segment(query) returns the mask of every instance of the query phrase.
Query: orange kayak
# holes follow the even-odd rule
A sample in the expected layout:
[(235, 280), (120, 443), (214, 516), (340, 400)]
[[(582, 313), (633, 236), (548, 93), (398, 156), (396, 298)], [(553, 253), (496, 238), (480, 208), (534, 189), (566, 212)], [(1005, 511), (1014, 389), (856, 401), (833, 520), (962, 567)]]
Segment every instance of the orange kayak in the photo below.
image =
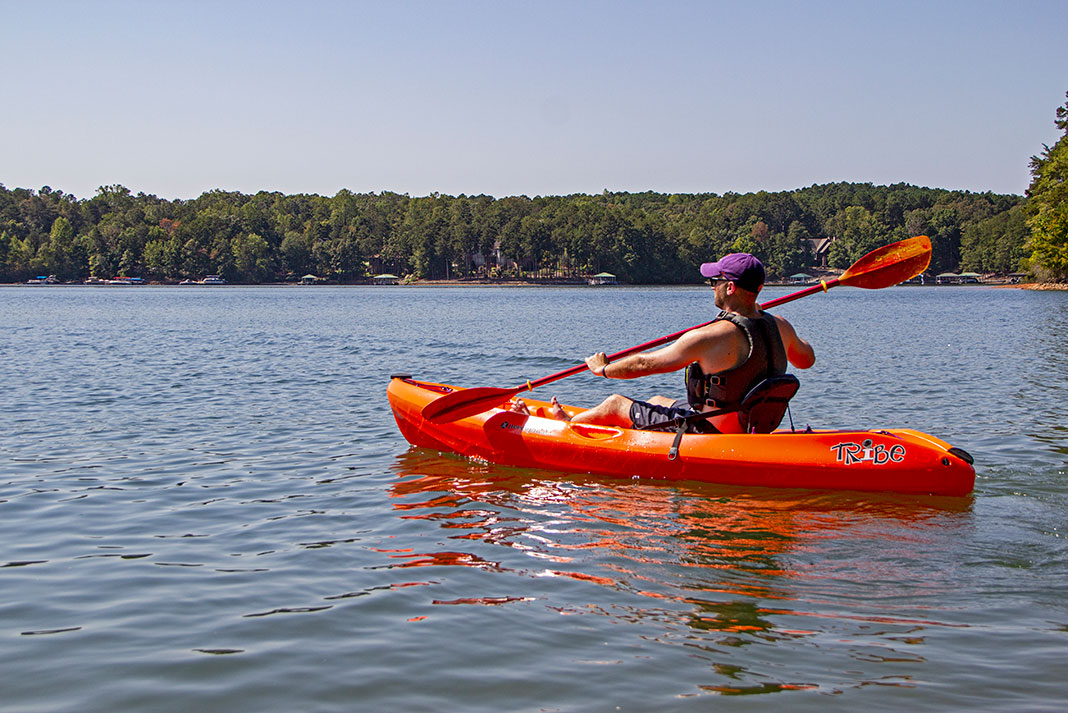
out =
[[(675, 434), (568, 422), (549, 417), (547, 402), (524, 398), (531, 416), (497, 408), (449, 423), (433, 424), (420, 415), (426, 404), (459, 388), (397, 376), (391, 379), (387, 395), (400, 431), (411, 444), (510, 466), (539, 468), (625, 478), (701, 481), (728, 485), (870, 491), (961, 496), (973, 491), (975, 475), (970, 454), (932, 436), (910, 429), (789, 431), (783, 429), (770, 434), (688, 434), (682, 437), (677, 459), (668, 459)], [(584, 409), (563, 406), (571, 416)]]

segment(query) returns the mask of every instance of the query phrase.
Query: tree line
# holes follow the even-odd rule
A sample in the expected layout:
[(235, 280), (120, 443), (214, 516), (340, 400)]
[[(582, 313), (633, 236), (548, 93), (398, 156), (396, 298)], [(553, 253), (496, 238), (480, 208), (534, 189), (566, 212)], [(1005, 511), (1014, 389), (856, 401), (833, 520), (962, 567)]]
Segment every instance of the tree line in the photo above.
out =
[(1065, 105), (1056, 109), (1055, 126), (1064, 133), (1052, 147), (1044, 146), (1044, 151), (1031, 159), (1032, 181), (1028, 190), (1028, 225), (1031, 233), (1032, 267), (1041, 278), (1068, 282), (1068, 100)]
[(748, 251), (763, 259), (771, 276), (787, 276), (816, 267), (812, 239), (834, 237), (827, 259), (831, 268), (845, 268), (870, 249), (913, 235), (929, 234), (935, 247), (930, 271), (1011, 272), (1027, 266), (1029, 230), (1025, 200), (1022, 196), (953, 191), (900, 184), (835, 183), (782, 192), (707, 194), (617, 193), (538, 197), (451, 196), (435, 194), (418, 198), (390, 192), (358, 194), (343, 189), (332, 197), (261, 192), (253, 195), (215, 190), (190, 200), (168, 200), (116, 186), (102, 186), (92, 198), (81, 199), (46, 186), (38, 190), (0, 187), (0, 281), (13, 282), (44, 274), (67, 280), (124, 275), (169, 282), (216, 273), (235, 283), (264, 283), (311, 274), (341, 282), (357, 282), (380, 272), (425, 279), (576, 277), (606, 271), (629, 283), (686, 283), (700, 280), (696, 266), (728, 252)]

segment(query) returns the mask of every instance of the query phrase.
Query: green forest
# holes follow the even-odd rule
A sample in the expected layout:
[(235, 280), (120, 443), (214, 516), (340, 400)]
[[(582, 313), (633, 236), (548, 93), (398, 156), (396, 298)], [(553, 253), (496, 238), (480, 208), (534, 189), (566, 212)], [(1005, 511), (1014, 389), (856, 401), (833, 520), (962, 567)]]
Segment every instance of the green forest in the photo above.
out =
[[(916, 234), (930, 235), (934, 248), (929, 272), (1007, 273), (1027, 270), (1045, 279), (1068, 279), (1068, 103), (1057, 111), (1057, 125), (1066, 135), (1031, 161), (1033, 180), (1027, 196), (964, 192), (900, 184), (834, 183), (781, 192), (709, 194), (617, 193), (539, 197), (433, 196), (415, 197), (390, 192), (358, 194), (343, 189), (331, 197), (261, 192), (254, 195), (214, 190), (190, 200), (170, 200), (131, 191), (119, 185), (101, 187), (93, 197), (84, 200), (46, 186), (38, 190), (0, 187), (0, 282), (20, 282), (36, 276), (53, 275), (62, 282), (122, 275), (169, 283), (214, 274), (236, 283), (280, 282), (309, 274), (341, 283), (356, 283), (383, 272), (411, 279), (560, 279), (610, 271), (623, 283), (686, 283), (699, 281), (698, 265), (729, 252), (746, 251), (761, 257), (773, 279), (812, 269), (822, 260), (831, 268), (845, 268), (869, 250)], [(825, 255), (814, 254), (815, 240), (833, 238)]]
[(273, 282), (310, 274), (346, 283), (384, 272), (424, 279), (577, 277), (607, 270), (626, 283), (686, 283), (700, 280), (696, 265), (735, 250), (760, 256), (772, 276), (785, 276), (814, 267), (811, 238), (835, 237), (826, 259), (830, 267), (844, 268), (870, 249), (913, 235), (928, 234), (935, 245), (931, 271), (1012, 272), (1029, 254), (1024, 198), (1011, 195), (979, 194), (897, 185), (885, 187), (841, 183), (776, 193), (708, 194), (610, 193), (554, 197), (410, 196), (391, 193), (356, 194), (343, 190), (332, 196), (210, 191), (192, 200), (167, 200), (115, 186), (102, 187), (91, 199), (80, 200), (61, 191), (0, 188), (0, 282), (20, 282), (37, 275), (55, 275), (62, 281), (122, 275), (169, 282), (215, 274), (237, 283)]

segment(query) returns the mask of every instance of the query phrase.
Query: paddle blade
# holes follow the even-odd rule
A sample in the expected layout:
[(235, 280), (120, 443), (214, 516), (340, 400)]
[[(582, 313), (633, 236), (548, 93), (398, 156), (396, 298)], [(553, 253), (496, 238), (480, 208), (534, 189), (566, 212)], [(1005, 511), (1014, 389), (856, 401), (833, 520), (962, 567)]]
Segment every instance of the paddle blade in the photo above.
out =
[(435, 424), (448, 423), (486, 411), (507, 401), (513, 397), (526, 390), (526, 386), (517, 388), (480, 387), (453, 391), (426, 404), (421, 413), (424, 419)]
[(929, 237), (921, 235), (894, 243), (877, 249), (863, 256), (838, 278), (839, 284), (869, 289), (880, 289), (901, 283), (923, 272), (930, 263), (932, 248)]

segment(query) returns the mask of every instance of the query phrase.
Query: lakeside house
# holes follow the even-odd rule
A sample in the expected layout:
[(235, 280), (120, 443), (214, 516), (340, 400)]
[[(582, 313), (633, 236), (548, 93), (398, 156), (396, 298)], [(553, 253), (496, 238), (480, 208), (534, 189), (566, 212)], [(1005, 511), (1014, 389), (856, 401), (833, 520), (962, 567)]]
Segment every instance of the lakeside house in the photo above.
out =
[(398, 276), (387, 273), (376, 275), (372, 278), (372, 284), (377, 285), (395, 285), (399, 284), (400, 279)]
[(303, 285), (313, 285), (320, 281), (319, 277), (313, 274), (306, 274), (299, 279), (298, 284)]
[(827, 237), (806, 239), (803, 241), (807, 243), (808, 251), (811, 256), (811, 267), (826, 269), (828, 266), (828, 260), (829, 250), (836, 238), (832, 236)]

